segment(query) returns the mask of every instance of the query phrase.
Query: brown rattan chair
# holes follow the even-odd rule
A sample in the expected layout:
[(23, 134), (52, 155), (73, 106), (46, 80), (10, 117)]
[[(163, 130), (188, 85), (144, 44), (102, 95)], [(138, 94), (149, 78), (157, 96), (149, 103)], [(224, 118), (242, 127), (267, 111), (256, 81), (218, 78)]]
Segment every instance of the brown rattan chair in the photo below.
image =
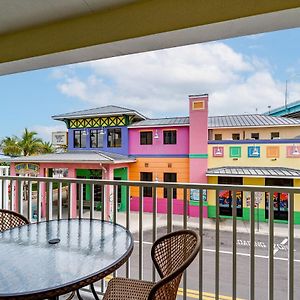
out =
[(123, 278), (113, 278), (109, 283), (105, 294), (102, 300), (130, 300), (172, 300), (176, 298), (178, 287), (184, 270), (189, 266), (196, 256), (199, 251), (200, 245), (200, 237), (196, 232), (189, 230), (179, 230), (181, 231), (176, 231), (159, 238), (153, 245), (151, 251), (151, 256), (155, 266), (161, 279), (157, 283), (146, 281)]
[(13, 211), (6, 210), (4, 209), (0, 209), (0, 232), (16, 227), (22, 226), (28, 224), (29, 224), (29, 222), (27, 218), (20, 214)]

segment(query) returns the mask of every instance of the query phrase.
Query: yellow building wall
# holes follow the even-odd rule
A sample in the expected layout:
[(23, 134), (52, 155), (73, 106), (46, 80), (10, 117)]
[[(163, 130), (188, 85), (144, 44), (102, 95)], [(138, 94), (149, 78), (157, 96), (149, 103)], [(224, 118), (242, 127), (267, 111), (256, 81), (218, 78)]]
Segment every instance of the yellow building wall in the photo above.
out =
[[(255, 145), (251, 143), (245, 144), (221, 144), (208, 144), (208, 168), (213, 168), (227, 166), (233, 166), (264, 167), (283, 167), (300, 169), (300, 155), (293, 157), (287, 157), (287, 146), (293, 146), (293, 144), (254, 144), (260, 147), (261, 154), (259, 158), (248, 158), (248, 147)], [(267, 146), (274, 146), (279, 147), (279, 158), (267, 158)], [(241, 157), (236, 159), (237, 158), (231, 158), (230, 155), (229, 148), (232, 146), (241, 146)], [(213, 157), (213, 147), (218, 147), (216, 146), (224, 147), (224, 157)], [(298, 148), (300, 152), (300, 145), (297, 144), (297, 148)]]
[[(294, 210), (297, 211), (299, 211), (300, 213), (300, 194), (295, 194), (294, 198), (295, 198), (294, 206)], [(300, 179), (294, 179), (294, 187), (300, 187)]]
[[(181, 182), (185, 183), (189, 182), (189, 158), (138, 158), (136, 163), (130, 164), (129, 173), (129, 180), (140, 180), (140, 172), (153, 172), (153, 181), (157, 180), (163, 183), (164, 177), (164, 173), (177, 173), (177, 182)], [(139, 196), (139, 188), (132, 187), (130, 194), (135, 197)], [(183, 193), (182, 189), (177, 189), (177, 199), (183, 199)], [(159, 188), (157, 191), (157, 198), (163, 198), (163, 189)]]
[(212, 129), (212, 140), (214, 140), (214, 135), (217, 134), (222, 134), (222, 139), (225, 140), (231, 140), (233, 135), (231, 134), (236, 133), (240, 134), (240, 139), (243, 139), (243, 136), (245, 136), (244, 140), (245, 139), (251, 139), (251, 133), (259, 133), (259, 139), (271, 139), (271, 132), (279, 132), (280, 139), (292, 139), (300, 135), (300, 130), (299, 126), (287, 126), (281, 127), (283, 126), (279, 127), (274, 127), (252, 128), (236, 128)]
[[(216, 204), (216, 191), (214, 190), (208, 190), (207, 193), (207, 197), (208, 205), (213, 206), (217, 205)], [(218, 177), (216, 176), (209, 176), (208, 179), (208, 183), (211, 184), (218, 184)]]

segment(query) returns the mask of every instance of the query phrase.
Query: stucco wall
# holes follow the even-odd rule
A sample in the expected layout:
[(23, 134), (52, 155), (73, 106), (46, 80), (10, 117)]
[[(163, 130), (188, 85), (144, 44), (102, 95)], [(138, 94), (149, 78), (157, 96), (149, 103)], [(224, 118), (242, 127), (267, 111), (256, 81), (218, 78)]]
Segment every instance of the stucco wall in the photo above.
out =
[[(153, 127), (145, 128), (139, 128), (137, 129), (133, 128), (129, 128), (129, 155), (156, 155), (160, 157), (167, 155), (188, 155), (189, 151), (189, 126), (177, 127), (167, 127), (157, 128)], [(173, 145), (171, 144), (163, 144), (163, 130), (177, 130), (177, 143)], [(144, 131), (153, 131), (153, 145), (140, 145), (140, 132)], [(157, 129), (158, 139), (154, 138)]]

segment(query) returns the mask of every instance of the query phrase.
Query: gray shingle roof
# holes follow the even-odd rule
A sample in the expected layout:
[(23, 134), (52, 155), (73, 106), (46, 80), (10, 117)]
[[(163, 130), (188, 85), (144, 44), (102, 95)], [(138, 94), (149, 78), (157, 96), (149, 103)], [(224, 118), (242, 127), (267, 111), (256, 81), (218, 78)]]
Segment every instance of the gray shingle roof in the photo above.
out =
[(227, 177), (231, 176), (260, 177), (269, 177), (292, 178), (296, 178), (294, 177), (300, 178), (300, 170), (296, 169), (281, 167), (243, 167), (223, 166), (225, 167), (212, 168), (208, 169), (206, 173), (209, 176), (223, 176)]
[[(240, 115), (218, 116), (212, 116), (208, 117), (208, 128), (211, 129), (215, 128), (254, 127), (284, 126), (300, 125), (300, 119), (287, 118), (281, 117), (277, 117), (262, 115), (255, 114), (251, 115)], [(189, 125), (189, 117), (175, 117), (173, 118), (149, 119), (134, 123), (129, 127), (139, 127), (162, 126), (180, 126)]]
[(34, 156), (11, 158), (10, 162), (20, 163), (18, 162), (62, 162), (71, 163), (75, 162), (98, 163), (115, 163), (134, 162), (135, 160), (134, 158), (123, 155), (108, 152), (100, 151), (71, 151), (67, 152), (61, 153), (46, 154)]
[(141, 118), (139, 119), (146, 119), (146, 117), (134, 110), (117, 106), (112, 105), (108, 105), (110, 106), (107, 106), (96, 108), (85, 110), (77, 111), (69, 113), (61, 114), (52, 116), (53, 119), (58, 120), (77, 118), (86, 117), (97, 117), (101, 116), (122, 115), (135, 115), (139, 117)]

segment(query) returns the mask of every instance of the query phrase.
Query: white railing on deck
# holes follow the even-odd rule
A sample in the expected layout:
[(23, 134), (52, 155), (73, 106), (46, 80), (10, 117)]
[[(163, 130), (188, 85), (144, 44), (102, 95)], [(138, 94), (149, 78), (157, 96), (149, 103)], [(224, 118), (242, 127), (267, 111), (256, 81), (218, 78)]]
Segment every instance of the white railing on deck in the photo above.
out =
[[(146, 182), (112, 180), (102, 180), (59, 178), (45, 178), (10, 176), (1, 176), (0, 181), (2, 189), (0, 208), (15, 210), (24, 215), (32, 222), (32, 203), (36, 202), (37, 222), (42, 221), (42, 202), (41, 187), (42, 183), (47, 183), (46, 212), (45, 219), (47, 220), (63, 218), (63, 185), (67, 186), (68, 193), (67, 206), (67, 217), (72, 218), (72, 186), (78, 184), (80, 188), (76, 217), (80, 218), (84, 217), (83, 198), (83, 184), (91, 184), (91, 200), (89, 212), (89, 218), (95, 218), (94, 199), (94, 188), (96, 184), (103, 188), (101, 200), (101, 211), (100, 218), (105, 220), (106, 202), (106, 196), (105, 189), (109, 186), (113, 186), (112, 212), (111, 221), (117, 222), (118, 208), (117, 210), (118, 186), (126, 186), (126, 213), (125, 224), (126, 228), (130, 230), (130, 187), (139, 187), (139, 209), (138, 218), (139, 222), (138, 239), (138, 279), (144, 279), (144, 261), (143, 254), (144, 250), (143, 235), (143, 187), (153, 187), (152, 238), (153, 243), (157, 238), (157, 188), (167, 188), (167, 208), (166, 225), (168, 233), (173, 230), (172, 197), (174, 189), (183, 189), (184, 213), (182, 219), (182, 228), (188, 228), (188, 190), (197, 189), (202, 200), (203, 190), (216, 190), (215, 247), (215, 269), (214, 273), (215, 299), (219, 299), (220, 293), (220, 225), (219, 202), (218, 195), (221, 190), (233, 190), (232, 205), (232, 295), (232, 299), (237, 299), (237, 207), (236, 191), (246, 191), (251, 193), (250, 214), (250, 224), (249, 287), (249, 299), (255, 299), (255, 196), (255, 192), (270, 193), (268, 224), (269, 231), (268, 240), (268, 272), (267, 287), (269, 300), (274, 299), (274, 253), (273, 249), (274, 239), (274, 209), (271, 203), (271, 195), (275, 192), (289, 193), (288, 218), (288, 286), (286, 299), (294, 300), (294, 204), (295, 194), (300, 194), (300, 189), (291, 187), (257, 186), (248, 186), (209, 184)], [(198, 270), (199, 282), (199, 299), (204, 299), (203, 292), (203, 242), (199, 254), (199, 266)], [(199, 214), (197, 230), (203, 238), (203, 202), (199, 200)], [(188, 277), (184, 273), (182, 294), (184, 299), (188, 298), (187, 293)], [(54, 208), (53, 203), (53, 183), (58, 183), (56, 198), (57, 202), (55, 215), (53, 215)], [(131, 277), (131, 262), (127, 261), (125, 272), (127, 277)], [(157, 281), (157, 275), (153, 266), (151, 276), (153, 281)], [(32, 184), (37, 183), (37, 190), (34, 202)], [(23, 189), (25, 183), (28, 187), (26, 198)], [(7, 191), (8, 184), (11, 191), (19, 191), (16, 193)], [(24, 211), (25, 198), (28, 208)], [(103, 280), (101, 286), (103, 291), (104, 285)]]

